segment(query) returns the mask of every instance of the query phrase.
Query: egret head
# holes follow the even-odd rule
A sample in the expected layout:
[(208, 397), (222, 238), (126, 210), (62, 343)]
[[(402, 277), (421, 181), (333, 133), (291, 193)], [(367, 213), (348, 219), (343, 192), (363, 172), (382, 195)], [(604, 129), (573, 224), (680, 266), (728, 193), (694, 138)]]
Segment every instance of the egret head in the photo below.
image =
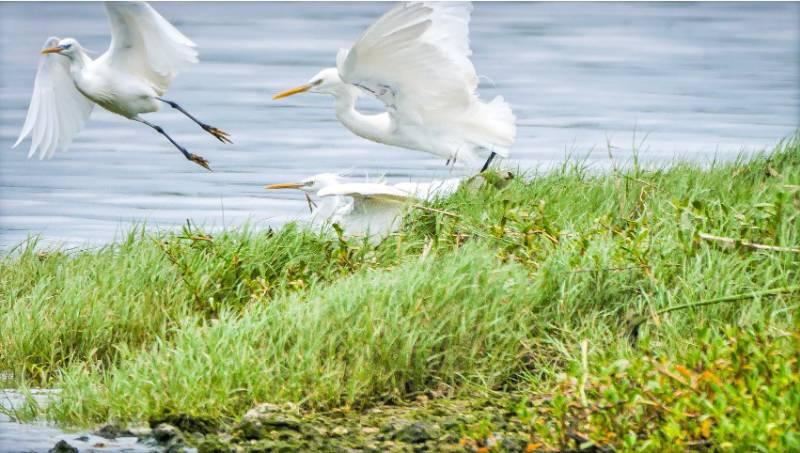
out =
[(337, 68), (328, 68), (321, 71), (311, 78), (307, 83), (291, 89), (282, 92), (275, 95), (272, 99), (276, 100), (304, 92), (320, 93), (334, 95), (345, 86), (339, 75)]
[(41, 52), (43, 54), (47, 54), (56, 53), (72, 59), (82, 48), (78, 41), (72, 38), (66, 38), (59, 40), (56, 38), (49, 38), (45, 47)]
[(339, 175), (332, 173), (322, 173), (304, 179), (299, 182), (288, 183), (270, 184), (263, 187), (270, 190), (279, 189), (296, 189), (301, 190), (307, 193), (315, 193), (328, 186), (339, 183), (341, 179)]

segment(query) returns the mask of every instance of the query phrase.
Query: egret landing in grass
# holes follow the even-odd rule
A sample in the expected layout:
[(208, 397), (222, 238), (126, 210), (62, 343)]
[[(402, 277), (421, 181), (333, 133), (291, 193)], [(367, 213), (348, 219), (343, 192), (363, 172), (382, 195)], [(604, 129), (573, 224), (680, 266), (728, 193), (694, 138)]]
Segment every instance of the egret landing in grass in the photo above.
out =
[(198, 61), (194, 43), (175, 28), (145, 2), (107, 2), (106, 7), (110, 19), (112, 39), (109, 50), (93, 61), (77, 40), (70, 38), (62, 39), (51, 37), (46, 42), (34, 84), (34, 89), (26, 120), (15, 147), (27, 136), (31, 135), (30, 157), (38, 151), (40, 158), (49, 158), (57, 151), (66, 150), (74, 137), (82, 128), (96, 104), (111, 112), (150, 126), (172, 143), (188, 159), (210, 170), (208, 161), (200, 156), (189, 152), (170, 137), (162, 128), (143, 119), (140, 114), (158, 111), (162, 102), (178, 110), (223, 143), (231, 143), (227, 133), (199, 121), (176, 103), (162, 97), (179, 70)]
[[(304, 191), (313, 213), (310, 220), (312, 225), (320, 225), (339, 224), (347, 236), (366, 236), (377, 239), (396, 230), (405, 208), (411, 203), (448, 195), (458, 190), (461, 179), (457, 178), (420, 183), (407, 182), (391, 185), (382, 183), (354, 182), (332, 173), (322, 173), (294, 183), (267, 184), (266, 189), (296, 189)], [(310, 197), (313, 193), (321, 201), (314, 203)]]
[[(469, 3), (414, 3), (400, 3), (372, 24), (350, 49), (341, 49), (337, 56), (337, 67), (322, 70), (307, 83), (275, 95), (274, 100), (305, 92), (324, 93), (335, 97), (336, 116), (343, 125), (357, 135), (376, 142), (431, 153), (447, 159), (448, 163), (459, 161), (476, 168), (480, 161), (479, 152), (487, 152), (489, 156), (481, 171), (488, 167), (495, 155), (507, 158), (516, 134), (515, 117), (509, 106), (500, 95), (487, 104), (477, 97), (478, 76), (469, 58), (468, 26), (472, 8)], [(378, 114), (362, 114), (355, 109), (357, 98), (366, 92), (385, 104), (386, 112)]]

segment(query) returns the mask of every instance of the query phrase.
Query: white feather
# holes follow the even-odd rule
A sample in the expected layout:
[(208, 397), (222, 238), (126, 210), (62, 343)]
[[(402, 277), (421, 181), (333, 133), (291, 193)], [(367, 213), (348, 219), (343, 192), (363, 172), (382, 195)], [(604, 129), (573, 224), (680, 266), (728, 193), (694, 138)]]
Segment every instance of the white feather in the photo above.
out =
[[(75, 86), (69, 71), (69, 59), (56, 54), (41, 55), (34, 85), (33, 93), (24, 125), (14, 147), (20, 144), (30, 134), (33, 140), (27, 157), (35, 155), (38, 150), (40, 158), (51, 157), (57, 151), (65, 151), (77, 133), (81, 130), (92, 111), (94, 104), (80, 93)], [(51, 36), (45, 43), (44, 48), (55, 46), (60, 39)]]
[(135, 75), (149, 82), (158, 95), (163, 95), (178, 72), (189, 65), (198, 62), (196, 45), (166, 20), (147, 3), (138, 1), (134, 2), (106, 2), (106, 8), (110, 19), (112, 39), (109, 50), (100, 58), (108, 61), (111, 67), (124, 72)]
[[(374, 183), (350, 183), (346, 182), (328, 185), (317, 192), (317, 196), (326, 201), (332, 199), (334, 204), (328, 207), (328, 212), (315, 213), (314, 220), (323, 224), (336, 223), (340, 225), (347, 236), (367, 236), (372, 240), (378, 240), (397, 228), (407, 201), (414, 199), (409, 193), (389, 185)], [(327, 216), (322, 219), (321, 215)]]
[(428, 201), (449, 196), (458, 190), (463, 178), (449, 178), (449, 179), (426, 181), (428, 182), (403, 182), (395, 184), (394, 187), (405, 192), (418, 199)]
[(316, 193), (321, 198), (333, 196), (346, 196), (359, 199), (370, 199), (394, 202), (399, 201), (404, 201), (413, 197), (410, 193), (389, 185), (376, 183), (340, 183), (327, 186)]

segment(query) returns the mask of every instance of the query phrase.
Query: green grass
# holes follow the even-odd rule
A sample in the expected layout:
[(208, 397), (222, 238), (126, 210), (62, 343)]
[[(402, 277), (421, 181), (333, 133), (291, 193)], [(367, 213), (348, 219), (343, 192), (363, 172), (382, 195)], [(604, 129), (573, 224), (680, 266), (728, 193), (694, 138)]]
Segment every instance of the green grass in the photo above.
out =
[[(531, 434), (548, 446), (574, 444), (564, 434), (578, 426), (593, 440), (625, 449), (665, 447), (679, 442), (746, 443), (767, 448), (796, 445), (796, 436), (743, 436), (765, 428), (765, 408), (778, 409), (797, 402), (798, 367), (773, 371), (771, 358), (747, 373), (764, 380), (765, 390), (737, 400), (737, 387), (687, 402), (683, 419), (651, 413), (634, 404), (630, 413), (607, 408), (598, 415), (586, 408), (618, 404), (606, 390), (639, 401), (657, 366), (644, 357), (692, 362), (696, 374), (708, 367), (724, 374), (714, 360), (734, 360), (736, 355), (724, 351), (796, 331), (800, 253), (781, 249), (760, 250), (701, 239), (700, 233), (784, 248), (800, 247), (800, 141), (795, 139), (762, 156), (703, 169), (683, 163), (657, 170), (629, 169), (594, 175), (578, 162), (550, 173), (487, 184), (429, 204), (429, 209), (411, 208), (401, 230), (378, 244), (309, 232), (292, 225), (277, 231), (255, 232), (244, 229), (211, 236), (189, 226), (180, 234), (152, 237), (137, 229), (123, 242), (87, 252), (39, 251), (32, 242), (0, 260), (0, 365), (19, 385), (60, 387), (63, 391), (46, 415), (67, 424), (144, 420), (183, 413), (232, 421), (257, 402), (297, 402), (310, 411), (398, 402), (432, 390), (455, 397), (513, 391), (539, 395), (562, 389), (563, 400), (550, 399), (540, 425), (531, 420)], [(742, 294), (743, 299), (654, 315), (662, 308)], [(773, 358), (797, 352), (797, 342), (775, 340)], [(621, 359), (631, 364), (629, 381), (611, 379)], [(635, 340), (629, 334), (632, 319), (646, 316)], [(786, 418), (772, 412), (771, 418), (786, 432)], [(779, 294), (750, 293), (783, 288)], [(782, 375), (781, 385), (764, 377)]]

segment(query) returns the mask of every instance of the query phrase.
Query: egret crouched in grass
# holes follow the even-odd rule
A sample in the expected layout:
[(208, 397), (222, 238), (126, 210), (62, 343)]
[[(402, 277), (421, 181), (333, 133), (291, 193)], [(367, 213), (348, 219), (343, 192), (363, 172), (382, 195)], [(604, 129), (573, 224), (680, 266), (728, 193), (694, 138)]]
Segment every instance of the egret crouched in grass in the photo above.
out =
[(157, 111), (163, 102), (184, 114), (223, 143), (231, 143), (227, 133), (199, 121), (176, 103), (162, 98), (172, 80), (180, 69), (198, 61), (194, 43), (175, 28), (145, 2), (109, 2), (105, 4), (110, 18), (112, 39), (109, 49), (97, 59), (92, 60), (77, 40), (70, 38), (62, 39), (51, 37), (46, 42), (35, 80), (33, 93), (26, 120), (15, 147), (30, 134), (32, 141), (29, 157), (39, 151), (40, 158), (51, 157), (55, 151), (65, 151), (82, 127), (96, 104), (111, 112), (148, 125), (164, 136), (188, 159), (208, 169), (210, 165), (205, 158), (189, 152), (170, 137), (162, 128), (143, 119), (138, 115)]
[[(337, 56), (337, 67), (324, 69), (305, 84), (277, 94), (273, 100), (305, 92), (330, 94), (336, 98), (336, 116), (343, 125), (357, 135), (372, 141), (399, 147), (423, 151), (446, 158), (448, 162), (465, 161), (470, 167), (477, 167), (480, 151), (488, 152), (489, 156), (481, 171), (488, 167), (495, 155), (507, 158), (516, 134), (515, 117), (509, 106), (500, 95), (487, 104), (477, 97), (478, 76), (469, 58), (468, 26), (472, 8), (469, 3), (414, 3), (400, 4), (388, 12), (367, 29), (351, 49), (341, 49)], [(355, 107), (358, 96), (369, 93), (385, 104), (387, 112), (378, 114), (361, 114)]]
[[(312, 211), (311, 224), (338, 224), (347, 236), (368, 236), (372, 238), (379, 238), (396, 230), (401, 219), (403, 210), (412, 202), (449, 194), (457, 190), (460, 182), (458, 178), (421, 183), (404, 182), (393, 185), (381, 183), (348, 181), (339, 175), (331, 173), (322, 173), (294, 183), (266, 184), (265, 189), (296, 189), (304, 191)], [(310, 193), (321, 199), (318, 204), (311, 200)]]

